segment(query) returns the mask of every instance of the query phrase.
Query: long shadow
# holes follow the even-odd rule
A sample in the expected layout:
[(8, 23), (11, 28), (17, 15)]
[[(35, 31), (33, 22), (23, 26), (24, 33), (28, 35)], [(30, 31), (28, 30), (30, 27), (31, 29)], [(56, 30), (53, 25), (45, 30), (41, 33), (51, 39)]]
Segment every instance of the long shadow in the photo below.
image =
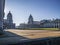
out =
[[(11, 42), (14, 40), (14, 43), (16, 40), (17, 43), (26, 41), (27, 40), (31, 40), (29, 38), (19, 35), (16, 34), (12, 32), (7, 31), (6, 30), (4, 34), (5, 36), (0, 37), (0, 39), (3, 39), (4, 41), (4, 37), (6, 41), (7, 39), (6, 43), (7, 41)], [(8, 43), (8, 45), (9, 45), (13, 43)], [(15, 42), (14, 44), (16, 44)], [(11, 41), (10, 40), (11, 38)]]
[[(32, 40), (26, 37), (18, 35), (14, 33), (7, 31), (5, 33), (6, 36), (1, 38), (6, 38), (7, 39), (11, 37), (16, 38), (11, 40), (18, 41), (17, 43), (14, 42), (13, 44), (11, 43), (6, 44), (9, 45), (60, 45), (60, 37), (55, 37), (47, 38), (35, 39)], [(17, 38), (14, 37), (19, 37)], [(21, 39), (22, 39), (22, 40), (21, 41)], [(26, 39), (28, 40), (25, 40)], [(5, 45), (5, 44), (4, 43), (4, 45)]]
[[(8, 44), (8, 45), (60, 45), (60, 37), (53, 37), (53, 38), (41, 38), (42, 39), (24, 40), (24, 41), (22, 41), (15, 44)], [(11, 32), (7, 32), (11, 34), (13, 34), (11, 37), (14, 37), (14, 36), (19, 37), (21, 39), (22, 38), (22, 39), (29, 39), (29, 38), (21, 36)], [(13, 35), (15, 35), (13, 36)]]
[(19, 37), (21, 39), (29, 39), (29, 38), (16, 34), (12, 32), (6, 31), (5, 33), (6, 37)]

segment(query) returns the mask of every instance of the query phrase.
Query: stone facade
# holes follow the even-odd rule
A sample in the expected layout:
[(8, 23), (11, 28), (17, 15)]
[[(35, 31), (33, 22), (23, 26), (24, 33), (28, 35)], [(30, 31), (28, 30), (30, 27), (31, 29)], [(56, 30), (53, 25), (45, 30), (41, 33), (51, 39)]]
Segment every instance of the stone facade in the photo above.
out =
[(33, 17), (30, 13), (30, 15), (28, 19), (28, 24), (33, 24)]
[(56, 19), (54, 20), (45, 20), (45, 22), (41, 22), (40, 25), (40, 27), (47, 28), (60, 28), (60, 19)]
[(40, 22), (39, 21), (35, 21), (34, 22), (33, 17), (30, 13), (30, 15), (28, 19), (28, 23), (27, 24), (23, 23), (20, 24), (19, 28), (39, 28), (40, 26)]
[(3, 22), (4, 12), (5, 0), (0, 0), (0, 34), (3, 34)]
[(28, 19), (28, 23), (26, 24), (24, 23), (20, 24), (19, 28), (60, 28), (60, 19), (48, 20), (35, 21), (34, 22), (33, 17), (30, 13), (30, 15)]
[(7, 15), (7, 19), (4, 19), (4, 28), (10, 29), (14, 29), (15, 27), (15, 23), (13, 23), (12, 14), (9, 10), (9, 13)]

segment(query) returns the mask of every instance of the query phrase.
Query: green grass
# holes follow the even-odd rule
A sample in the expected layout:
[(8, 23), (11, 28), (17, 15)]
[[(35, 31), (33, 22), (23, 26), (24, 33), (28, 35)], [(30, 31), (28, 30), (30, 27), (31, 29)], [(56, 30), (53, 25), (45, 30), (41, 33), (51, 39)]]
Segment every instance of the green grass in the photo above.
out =
[(27, 29), (22, 29), (25, 30), (59, 30), (59, 28), (25, 28)]
[(57, 28), (30, 28), (33, 30), (60, 30)]

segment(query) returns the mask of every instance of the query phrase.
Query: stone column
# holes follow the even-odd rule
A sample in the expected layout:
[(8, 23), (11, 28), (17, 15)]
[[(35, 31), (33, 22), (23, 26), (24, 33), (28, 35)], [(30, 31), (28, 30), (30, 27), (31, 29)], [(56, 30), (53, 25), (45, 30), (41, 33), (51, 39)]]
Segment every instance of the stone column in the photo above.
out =
[(3, 34), (3, 20), (4, 12), (5, 0), (0, 0), (0, 34)]

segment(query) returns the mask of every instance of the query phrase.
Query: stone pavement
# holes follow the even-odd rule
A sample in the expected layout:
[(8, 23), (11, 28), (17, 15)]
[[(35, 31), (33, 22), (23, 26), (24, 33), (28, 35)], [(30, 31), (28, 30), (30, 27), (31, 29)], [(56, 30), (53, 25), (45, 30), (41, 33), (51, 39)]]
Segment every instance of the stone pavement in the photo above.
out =
[(18, 35), (10, 32), (8, 31), (6, 31), (3, 36), (2, 34), (0, 37), (0, 45), (4, 45), (11, 44), (15, 44), (25, 40), (28, 40), (28, 38), (21, 36)]
[(32, 39), (44, 38), (49, 37), (59, 37), (60, 35), (60, 31), (51, 31), (45, 30), (47, 31), (41, 30), (22, 30), (12, 29), (8, 29), (10, 30), (6, 30), (4, 34), (5, 35), (0, 36), (0, 45), (10, 44), (14, 44), (25, 41), (28, 41)]

